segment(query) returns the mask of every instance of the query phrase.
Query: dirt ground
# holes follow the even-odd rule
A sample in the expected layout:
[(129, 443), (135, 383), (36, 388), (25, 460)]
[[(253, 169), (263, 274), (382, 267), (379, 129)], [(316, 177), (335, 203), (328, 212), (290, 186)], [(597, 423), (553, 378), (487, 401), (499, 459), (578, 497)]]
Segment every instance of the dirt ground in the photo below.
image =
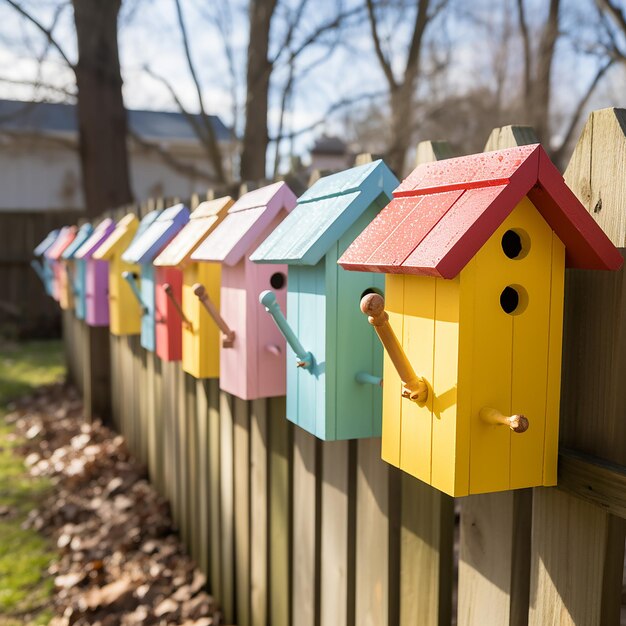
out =
[[(28, 513), (23, 526), (50, 540), (58, 552), (47, 569), (47, 575), (52, 578), (54, 589), (49, 608), (54, 616), (49, 623), (54, 626), (70, 625), (180, 624), (202, 626), (222, 624), (219, 608), (205, 589), (207, 580), (185, 553), (174, 531), (168, 505), (147, 482), (144, 468), (130, 457), (122, 437), (99, 423), (86, 424), (82, 418), (82, 403), (75, 390), (60, 383), (43, 387), (10, 405), (4, 419), (14, 430), (14, 452), (23, 456), (29, 474), (36, 480), (44, 479), (51, 484), (42, 494), (39, 506)], [(11, 515), (10, 507), (3, 515)]]

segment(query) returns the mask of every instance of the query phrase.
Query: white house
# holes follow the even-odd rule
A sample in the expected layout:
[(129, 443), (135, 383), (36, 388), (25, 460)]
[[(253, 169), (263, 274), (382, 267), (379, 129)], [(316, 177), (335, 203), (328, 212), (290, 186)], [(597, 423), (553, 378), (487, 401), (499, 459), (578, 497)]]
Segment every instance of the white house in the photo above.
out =
[[(40, 103), (0, 100), (0, 211), (63, 209), (80, 209), (84, 206), (80, 175), (80, 166), (77, 148), (78, 137), (75, 105), (56, 103)], [(129, 129), (141, 140), (128, 139), (132, 191), (137, 201), (164, 195), (185, 198), (195, 192), (204, 193), (210, 184), (205, 174), (210, 174), (210, 165), (201, 145), (189, 123), (181, 113), (141, 110), (128, 110)], [(231, 132), (216, 115), (210, 117), (225, 156), (225, 168), (230, 174), (236, 145)]]

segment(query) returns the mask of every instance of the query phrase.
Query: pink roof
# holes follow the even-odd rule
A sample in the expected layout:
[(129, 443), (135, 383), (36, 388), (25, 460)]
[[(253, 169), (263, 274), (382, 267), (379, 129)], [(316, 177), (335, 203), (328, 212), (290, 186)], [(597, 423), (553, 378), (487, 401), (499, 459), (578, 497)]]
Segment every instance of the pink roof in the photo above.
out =
[(339, 259), (340, 266), (352, 270), (429, 275), (447, 278), (455, 277), (502, 223), (524, 196), (528, 196), (546, 221), (565, 245), (567, 266), (578, 268), (615, 270), (621, 268), (622, 256), (566, 184), (540, 144), (536, 144), (430, 163), (417, 167), (394, 192), (394, 199), (375, 218)]
[(78, 230), (76, 226), (67, 226), (62, 228), (57, 238), (50, 248), (48, 248), (44, 254), (45, 257), (54, 260), (60, 259), (63, 252), (72, 242), (75, 238)]
[(222, 222), (208, 235), (191, 256), (191, 261), (206, 261), (221, 262), (230, 266), (237, 264), (247, 253), (251, 252), (251, 248), (281, 210), (291, 211), (296, 204), (296, 197), (285, 182), (278, 182), (244, 194), (229, 210)]

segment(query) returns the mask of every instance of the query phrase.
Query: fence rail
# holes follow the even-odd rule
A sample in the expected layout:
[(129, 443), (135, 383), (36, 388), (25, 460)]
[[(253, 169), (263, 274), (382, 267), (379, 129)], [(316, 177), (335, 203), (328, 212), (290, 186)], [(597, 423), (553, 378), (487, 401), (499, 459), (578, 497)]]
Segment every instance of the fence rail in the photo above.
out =
[[(603, 279), (589, 272), (568, 271), (562, 428), (568, 447), (560, 449), (559, 488), (539, 488), (472, 496), (456, 501), (382, 462), (378, 438), (323, 443), (286, 420), (284, 398), (245, 402), (220, 390), (218, 380), (197, 380), (182, 371), (179, 363), (162, 361), (140, 347), (138, 337), (108, 337), (111, 414), (115, 426), (124, 434), (132, 451), (145, 463), (152, 481), (169, 501), (184, 544), (208, 577), (209, 588), (224, 608), (227, 623), (259, 626), (440, 625), (608, 625), (620, 622), (625, 534), (626, 441), (620, 440), (623, 418), (621, 384), (624, 374), (622, 269), (581, 312), (576, 294)], [(580, 172), (610, 161), (626, 151), (626, 111), (610, 109), (593, 113), (589, 123), (605, 141), (594, 143), (586, 128), (565, 178), (579, 196), (603, 194), (602, 225), (617, 247), (624, 247), (622, 224), (624, 179), (583, 176)], [(64, 328), (70, 374), (83, 385), (101, 352), (87, 337), (91, 331), (65, 311)], [(488, 145), (493, 149), (533, 140), (530, 129), (495, 130)], [(595, 310), (611, 302), (609, 319), (590, 341), (580, 341)], [(420, 146), (420, 159), (436, 158), (433, 144)], [(585, 414), (574, 408), (583, 388)], [(606, 343), (607, 322), (615, 340), (610, 351)], [(609, 428), (612, 438), (593, 433), (599, 427)]]

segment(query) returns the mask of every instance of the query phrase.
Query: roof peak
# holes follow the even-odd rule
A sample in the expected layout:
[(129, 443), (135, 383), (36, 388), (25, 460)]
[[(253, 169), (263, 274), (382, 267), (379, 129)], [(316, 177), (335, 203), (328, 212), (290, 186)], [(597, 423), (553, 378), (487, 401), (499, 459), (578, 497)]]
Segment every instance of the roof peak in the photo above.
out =
[(343, 268), (355, 270), (428, 275), (454, 279), (524, 197), (528, 196), (544, 219), (565, 245), (567, 266), (588, 269), (618, 269), (622, 263), (621, 255), (569, 188), (543, 148), (538, 143), (425, 164), (416, 168), (394, 192), (394, 199), (373, 221), (348, 249), (339, 261)]

